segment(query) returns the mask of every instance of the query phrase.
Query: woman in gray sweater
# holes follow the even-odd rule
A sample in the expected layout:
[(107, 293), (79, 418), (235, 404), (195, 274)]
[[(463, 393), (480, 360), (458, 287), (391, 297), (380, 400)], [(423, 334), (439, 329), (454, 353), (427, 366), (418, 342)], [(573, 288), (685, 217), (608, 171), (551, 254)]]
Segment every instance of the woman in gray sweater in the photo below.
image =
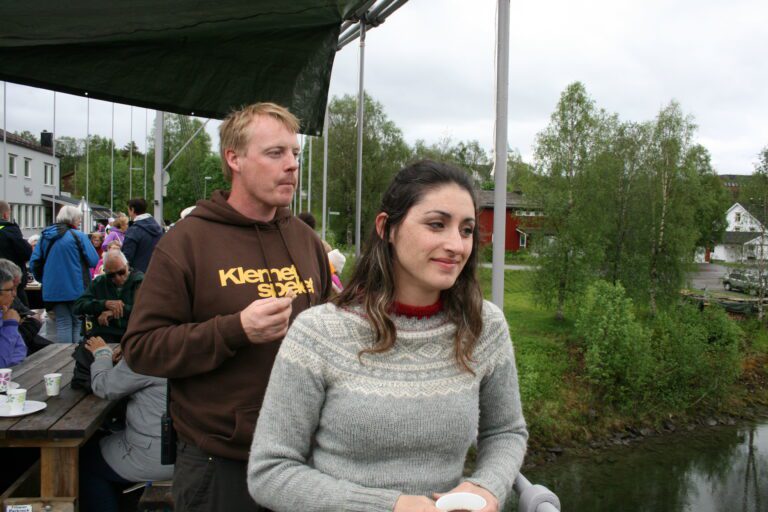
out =
[(132, 370), (120, 356), (118, 347), (115, 351), (99, 336), (86, 340), (86, 348), (95, 355), (91, 368), (91, 385), (94, 395), (111, 400), (129, 397), (126, 413), (126, 428), (101, 439), (97, 442), (89, 442), (83, 447), (80, 480), (81, 511), (118, 512), (120, 492), (129, 484), (146, 481), (171, 480), (174, 466), (161, 464), (161, 418), (166, 406), (166, 379), (138, 374)]
[[(478, 238), (475, 198), (467, 173), (452, 166), (423, 160), (401, 170), (384, 195), (375, 226), (349, 284), (334, 303), (310, 309), (298, 316), (280, 347), (254, 436), (248, 468), (248, 488), (258, 504), (279, 512), (299, 511), (399, 512), (436, 511), (434, 499), (442, 493), (463, 491), (481, 495), (487, 503), (481, 512), (497, 512), (511, 490), (525, 454), (527, 437), (520, 401), (513, 349), (503, 312), (483, 299), (476, 277)], [(478, 448), (477, 463), (472, 476), (461, 477), (467, 450), (475, 440)]]

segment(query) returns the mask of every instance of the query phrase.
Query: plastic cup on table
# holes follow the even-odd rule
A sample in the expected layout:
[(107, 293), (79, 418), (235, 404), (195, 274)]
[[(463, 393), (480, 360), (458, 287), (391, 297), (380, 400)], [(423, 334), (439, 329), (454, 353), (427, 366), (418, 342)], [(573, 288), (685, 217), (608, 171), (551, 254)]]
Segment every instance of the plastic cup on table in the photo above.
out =
[(12, 369), (8, 368), (2, 368), (0, 371), (0, 392), (7, 392), (8, 388), (11, 381)]
[(58, 396), (60, 392), (62, 374), (58, 373), (44, 374), (44, 378), (47, 396)]
[(23, 412), (26, 399), (27, 390), (23, 388), (19, 388), (17, 389), (8, 391), (7, 394), (8, 399), (7, 403), (9, 412), (11, 414), (17, 414)]

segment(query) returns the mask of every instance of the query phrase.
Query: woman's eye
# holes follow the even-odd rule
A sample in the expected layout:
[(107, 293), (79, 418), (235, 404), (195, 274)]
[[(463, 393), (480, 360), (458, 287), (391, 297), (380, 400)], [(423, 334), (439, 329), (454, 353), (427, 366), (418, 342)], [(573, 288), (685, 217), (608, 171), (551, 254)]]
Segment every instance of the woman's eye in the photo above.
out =
[(445, 225), (441, 222), (433, 222), (429, 223), (429, 226), (434, 229), (442, 229), (444, 226)]
[(472, 227), (466, 227), (461, 230), (463, 236), (468, 237), (472, 236), (474, 232), (474, 228)]

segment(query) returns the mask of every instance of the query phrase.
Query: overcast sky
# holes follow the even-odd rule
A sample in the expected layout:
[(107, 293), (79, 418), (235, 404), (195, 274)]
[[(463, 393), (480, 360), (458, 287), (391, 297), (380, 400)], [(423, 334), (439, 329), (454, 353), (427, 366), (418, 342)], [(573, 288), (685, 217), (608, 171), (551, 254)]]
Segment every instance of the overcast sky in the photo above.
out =
[[(622, 120), (649, 121), (674, 98), (698, 124), (697, 141), (709, 149), (717, 173), (751, 174), (759, 151), (768, 145), (768, 4), (765, 0), (676, 0), (592, 1), (540, 0), (536, 2), (512, 2), (509, 103), (509, 144), (530, 161), (536, 134), (546, 126), (562, 91), (571, 82), (582, 81), (598, 106), (619, 114)], [(382, 25), (368, 32), (365, 59), (365, 90), (384, 105), (385, 112), (401, 128), (408, 143), (422, 138), (429, 143), (450, 136), (454, 141), (476, 139), (488, 150), (492, 148), (494, 111), (495, 0), (410, 0)], [(53, 93), (9, 83), (7, 87), (8, 131), (28, 130), (36, 133), (53, 127)], [(86, 136), (86, 99), (57, 93), (56, 135)], [(354, 42), (336, 54), (330, 95), (357, 94), (358, 43)], [(99, 101), (90, 101), (90, 132), (110, 137), (112, 104)], [(130, 108), (115, 104), (115, 139), (120, 146), (129, 140)], [(133, 108), (133, 138), (144, 148), (145, 109)], [(215, 142), (217, 122), (211, 121), (208, 128)], [(147, 116), (151, 130), (154, 111)]]

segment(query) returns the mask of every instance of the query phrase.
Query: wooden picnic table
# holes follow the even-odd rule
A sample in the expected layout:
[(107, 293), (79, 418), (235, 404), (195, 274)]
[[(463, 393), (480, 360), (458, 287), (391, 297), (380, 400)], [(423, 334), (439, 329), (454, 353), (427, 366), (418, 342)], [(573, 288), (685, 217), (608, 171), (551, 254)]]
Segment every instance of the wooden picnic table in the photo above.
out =
[[(105, 400), (83, 391), (72, 389), (71, 384), (75, 359), (71, 357), (75, 344), (54, 344), (44, 347), (13, 368), (12, 381), (27, 389), (27, 400), (45, 401), (48, 405), (44, 410), (29, 415), (12, 418), (0, 418), (0, 447), (40, 447), (40, 468), (41, 496), (46, 498), (65, 497), (77, 500), (78, 494), (79, 448), (94, 434), (117, 401)], [(62, 373), (60, 396), (50, 397), (46, 395), (43, 376), (48, 373)]]

